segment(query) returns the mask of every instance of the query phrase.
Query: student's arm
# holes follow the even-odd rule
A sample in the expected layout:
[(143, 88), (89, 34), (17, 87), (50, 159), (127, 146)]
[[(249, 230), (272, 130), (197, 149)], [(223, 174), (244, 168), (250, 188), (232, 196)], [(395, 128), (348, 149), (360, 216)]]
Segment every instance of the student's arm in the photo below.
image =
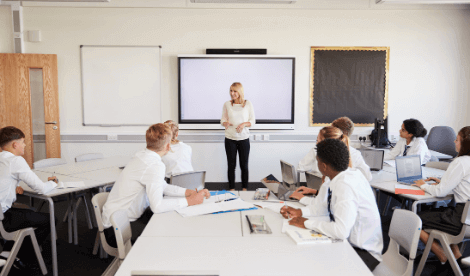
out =
[(353, 164), (356, 168), (360, 170), (367, 180), (367, 181), (371, 181), (372, 179), (372, 175), (370, 169), (370, 168), (365, 162), (361, 154), (359, 152), (353, 161)]
[(448, 168), (444, 174), (439, 184), (435, 185), (431, 185), (427, 184), (417, 185), (423, 190), (429, 193), (434, 196), (439, 197), (443, 197), (448, 195), (453, 189), (457, 187), (464, 177), (465, 176), (465, 172), (464, 168), (460, 162), (455, 162), (455, 161), (450, 164)]
[(317, 196), (313, 198), (303, 197), (299, 202), (308, 206), (301, 208), (302, 214), (302, 216), (321, 216), (328, 215), (327, 204), (327, 194), (329, 183), (329, 181), (323, 184), (319, 190)]
[(322, 233), (334, 239), (339, 239), (344, 240), (348, 238), (357, 218), (358, 208), (358, 202), (354, 199), (353, 194), (354, 191), (348, 186), (342, 186), (343, 191), (338, 195), (332, 208), (334, 211), (334, 215), (335, 221), (328, 222), (315, 220), (316, 219), (310, 219), (304, 222), (305, 227)]
[(401, 155), (400, 154), (403, 150), (404, 149), (403, 144), (407, 142), (406, 141), (405, 139), (401, 139), (397, 142), (396, 146), (384, 155), (384, 160), (394, 160), (397, 156)]
[(22, 181), (28, 185), (32, 189), (39, 194), (44, 194), (54, 189), (58, 185), (52, 181), (43, 182), (30, 168), (26, 161), (23, 157), (19, 157), (12, 160), (11, 166), (11, 170), (12, 174), (16, 175), (18, 179)]
[[(172, 187), (178, 187), (173, 185), (168, 185), (164, 180), (165, 170), (165, 166), (155, 167), (148, 167), (141, 178), (140, 181), (141, 184), (146, 186), (146, 191), (149, 201), (151, 210), (155, 213), (161, 213), (165, 212), (179, 209), (188, 206), (188, 203), (185, 197), (178, 199), (164, 199), (163, 194), (169, 189), (168, 192), (171, 193), (173, 192), (179, 194), (181, 191)], [(166, 186), (173, 186), (168, 188)]]
[(316, 157), (316, 152), (315, 148), (312, 148), (299, 163), (297, 169), (303, 171), (313, 171), (318, 172), (318, 167)]

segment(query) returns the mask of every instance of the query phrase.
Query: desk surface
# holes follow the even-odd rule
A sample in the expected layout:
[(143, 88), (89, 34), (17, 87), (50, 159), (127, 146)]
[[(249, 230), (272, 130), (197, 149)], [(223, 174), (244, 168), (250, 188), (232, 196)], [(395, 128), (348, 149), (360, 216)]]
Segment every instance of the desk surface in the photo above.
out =
[[(454, 158), (450, 155), (449, 155), (432, 150), (429, 150), (431, 154), (432, 155), (439, 159), (451, 159)], [(379, 150), (384, 150), (386, 152), (390, 151), (390, 148), (378, 148), (368, 145), (370, 146), (363, 146), (368, 149)]]
[(111, 157), (83, 162), (70, 163), (62, 165), (55, 166), (36, 169), (35, 171), (40, 171), (62, 175), (72, 175), (77, 174), (99, 170), (107, 168), (118, 167), (123, 167), (131, 160), (131, 156), (114, 156)]

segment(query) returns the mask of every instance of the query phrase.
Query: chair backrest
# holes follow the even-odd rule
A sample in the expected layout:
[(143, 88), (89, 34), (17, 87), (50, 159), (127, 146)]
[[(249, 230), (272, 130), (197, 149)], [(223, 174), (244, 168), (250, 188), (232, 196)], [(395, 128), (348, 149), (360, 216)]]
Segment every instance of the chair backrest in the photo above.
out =
[(67, 164), (67, 161), (61, 158), (46, 158), (48, 159), (44, 159), (34, 162), (33, 164), (33, 168), (35, 169), (54, 166), (60, 165)]
[(447, 170), (447, 169), (450, 164), (449, 162), (428, 162), (424, 165), (427, 167), (434, 168), (442, 170)]
[(306, 179), (307, 187), (310, 188), (314, 189), (319, 190), (322, 184), (322, 178), (316, 175), (309, 172), (306, 172), (305, 175), (306, 175)]
[(98, 159), (103, 159), (104, 157), (105, 156), (101, 153), (91, 153), (87, 154), (83, 154), (75, 157), (75, 162), (81, 162)]
[(288, 184), (287, 186), (291, 187), (292, 189), (292, 186), (298, 186), (298, 182), (296, 169), (293, 165), (286, 162), (282, 160), (280, 160), (282, 176), (282, 182)]
[(392, 239), (409, 253), (409, 258), (413, 260), (415, 259), (418, 244), (422, 226), (422, 222), (418, 215), (411, 211), (405, 210), (396, 209), (393, 214), (392, 219), (389, 230), (389, 235), (390, 239)]
[(450, 127), (446, 126), (436, 126), (431, 129), (426, 142), (429, 149), (442, 153), (450, 155), (454, 157), (458, 154), (455, 150), (455, 146), (454, 141), (456, 137), (455, 131)]
[(108, 192), (102, 192), (104, 193), (99, 193), (94, 196), (93, 196), (92, 200), (93, 208), (95, 213), (95, 217), (97, 222), (98, 229), (100, 233), (101, 244), (102, 244), (104, 250), (109, 254), (113, 256), (118, 256), (118, 249), (110, 246), (107, 242), (103, 230), (104, 232), (104, 226), (102, 220), (102, 213), (103, 207), (105, 204), (108, 198), (109, 194)]
[(131, 241), (132, 234), (131, 227), (127, 214), (127, 210), (118, 210), (111, 215), (110, 220), (113, 226), (116, 238), (118, 248), (119, 256), (118, 256), (120, 260), (124, 260), (127, 254), (130, 250), (132, 246)]
[(470, 225), (470, 214), (469, 210), (470, 204), (470, 200), (466, 202), (462, 215), (461, 222), (466, 225)]
[(205, 181), (206, 171), (194, 171), (190, 172), (187, 172), (171, 175), (170, 180), (170, 184), (193, 190), (197, 188), (200, 189), (204, 188), (205, 184)]

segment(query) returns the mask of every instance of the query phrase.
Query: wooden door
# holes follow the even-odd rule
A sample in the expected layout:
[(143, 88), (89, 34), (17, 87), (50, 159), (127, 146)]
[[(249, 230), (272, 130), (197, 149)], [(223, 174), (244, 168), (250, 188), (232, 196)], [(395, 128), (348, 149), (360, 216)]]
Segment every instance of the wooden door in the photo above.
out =
[(46, 123), (45, 128), (46, 154), (47, 158), (61, 158), (60, 145), (60, 126), (59, 119), (57, 55), (43, 54), (0, 54), (0, 128), (6, 126), (14, 126), (24, 131), (26, 146), (24, 157), (31, 167), (34, 159), (33, 152), (32, 112), (30, 107), (36, 103), (31, 103), (30, 69), (42, 69), (44, 102), (44, 119)]

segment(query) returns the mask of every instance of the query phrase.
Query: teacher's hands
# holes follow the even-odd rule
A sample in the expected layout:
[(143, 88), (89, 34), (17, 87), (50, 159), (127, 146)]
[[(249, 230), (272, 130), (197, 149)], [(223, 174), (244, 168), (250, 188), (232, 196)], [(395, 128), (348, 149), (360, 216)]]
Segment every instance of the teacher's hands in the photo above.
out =
[(233, 126), (234, 125), (228, 122), (224, 122), (223, 125), (225, 128), (226, 130), (229, 126)]

